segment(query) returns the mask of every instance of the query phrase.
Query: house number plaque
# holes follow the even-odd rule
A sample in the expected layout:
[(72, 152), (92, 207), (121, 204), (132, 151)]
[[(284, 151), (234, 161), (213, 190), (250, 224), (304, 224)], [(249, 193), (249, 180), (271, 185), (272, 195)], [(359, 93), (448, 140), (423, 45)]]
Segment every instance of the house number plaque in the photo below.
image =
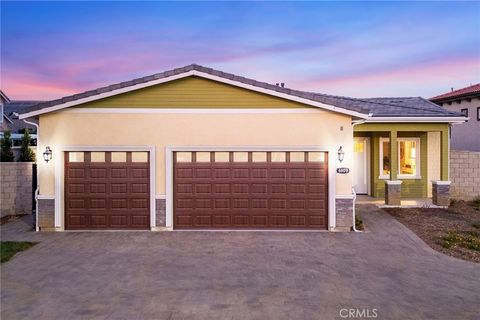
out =
[(342, 174), (347, 174), (351, 171), (350, 170), (349, 168), (337, 168), (336, 171), (337, 173)]

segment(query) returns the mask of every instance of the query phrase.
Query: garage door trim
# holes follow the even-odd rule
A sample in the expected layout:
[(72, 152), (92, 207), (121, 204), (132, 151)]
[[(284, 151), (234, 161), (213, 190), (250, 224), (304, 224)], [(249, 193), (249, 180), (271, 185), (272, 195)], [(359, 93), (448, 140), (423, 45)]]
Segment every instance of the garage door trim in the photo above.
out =
[(308, 152), (313, 151), (328, 152), (328, 229), (331, 230), (335, 227), (336, 223), (335, 216), (335, 176), (334, 171), (337, 162), (334, 156), (336, 153), (335, 148), (330, 146), (167, 146), (165, 154), (165, 161), (166, 193), (166, 226), (169, 230), (173, 230), (173, 158), (174, 152), (189, 151), (195, 152), (202, 151), (233, 151), (267, 151), (265, 152), (284, 151), (290, 152), (299, 151), (303, 151)]
[[(98, 151), (105, 151), (109, 152), (122, 151), (124, 152), (129, 151), (144, 151), (149, 152), (150, 174), (150, 227), (151, 229), (155, 228), (155, 196), (156, 186), (155, 171), (156, 163), (155, 146), (117, 146), (101, 145), (97, 146), (85, 145), (73, 145), (69, 146), (51, 146), (53, 153), (52, 158), (55, 164), (55, 227), (63, 231), (65, 228), (64, 187), (65, 182), (64, 171), (65, 166), (64, 155), (65, 152)], [(42, 165), (48, 166), (48, 163), (43, 163)]]

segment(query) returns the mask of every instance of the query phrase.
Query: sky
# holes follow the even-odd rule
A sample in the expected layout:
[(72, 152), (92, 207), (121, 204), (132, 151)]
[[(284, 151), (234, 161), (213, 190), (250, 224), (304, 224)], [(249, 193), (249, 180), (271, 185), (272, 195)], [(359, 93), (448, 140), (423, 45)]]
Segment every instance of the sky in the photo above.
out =
[(179, 67), (194, 63), (270, 83), (284, 82), (286, 87), (301, 90), (356, 97), (391, 96), (422, 96), (427, 98), (472, 84), (480, 82), (480, 2), (193, 2), (19, 2), (1, 1), (1, 72), (1, 88), (11, 99), (48, 100)]

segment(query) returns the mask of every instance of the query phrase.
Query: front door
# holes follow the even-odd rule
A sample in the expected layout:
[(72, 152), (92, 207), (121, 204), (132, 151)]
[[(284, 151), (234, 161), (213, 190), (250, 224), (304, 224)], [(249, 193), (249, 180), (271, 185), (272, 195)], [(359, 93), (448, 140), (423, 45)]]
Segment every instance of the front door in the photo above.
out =
[(369, 157), (368, 158), (369, 142), (369, 138), (365, 137), (355, 137), (354, 140), (354, 166), (353, 164), (354, 172), (354, 179), (353, 183), (354, 187), (356, 193), (361, 194), (368, 194), (369, 167), (368, 163)]

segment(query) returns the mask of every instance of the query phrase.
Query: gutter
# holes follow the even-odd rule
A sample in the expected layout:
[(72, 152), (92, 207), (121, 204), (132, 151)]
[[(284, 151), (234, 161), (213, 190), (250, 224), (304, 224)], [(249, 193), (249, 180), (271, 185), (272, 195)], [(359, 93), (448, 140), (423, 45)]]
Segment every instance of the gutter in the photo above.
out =
[(444, 123), (448, 122), (449, 123), (462, 123), (470, 119), (467, 117), (410, 117), (373, 117), (369, 116), (369, 118), (365, 121), (368, 123), (398, 123), (407, 122), (411, 123), (413, 122), (420, 123), (425, 122)]
[[(353, 219), (352, 230), (355, 232), (364, 232), (356, 229), (355, 222), (355, 204), (357, 195), (356, 194), (354, 187), (352, 185), (353, 203), (352, 207), (353, 211), (352, 215)], [(372, 113), (369, 113), (368, 118), (363, 120), (352, 121), (352, 129), (357, 125), (362, 124), (368, 121), (368, 119), (372, 117)], [(352, 171), (352, 177), (353, 175), (353, 169)]]
[[(38, 197), (40, 188), (39, 179), (39, 174), (38, 165), (37, 167), (36, 173), (37, 177), (37, 184), (35, 192), (35, 203), (36, 201), (35, 207), (36, 205), (35, 214), (35, 229), (37, 233), (39, 231), (38, 218), (39, 214), (38, 213)], [(36, 133), (37, 139), (37, 148), (39, 145), (39, 125), (33, 122), (28, 121), (24, 119), (21, 119), (26, 123), (35, 126), (37, 130), (37, 135)], [(14, 113), (18, 118), (19, 114), (17, 113)], [(37, 153), (37, 157), (38, 159), (38, 155)], [(37, 150), (38, 152), (38, 147)]]

